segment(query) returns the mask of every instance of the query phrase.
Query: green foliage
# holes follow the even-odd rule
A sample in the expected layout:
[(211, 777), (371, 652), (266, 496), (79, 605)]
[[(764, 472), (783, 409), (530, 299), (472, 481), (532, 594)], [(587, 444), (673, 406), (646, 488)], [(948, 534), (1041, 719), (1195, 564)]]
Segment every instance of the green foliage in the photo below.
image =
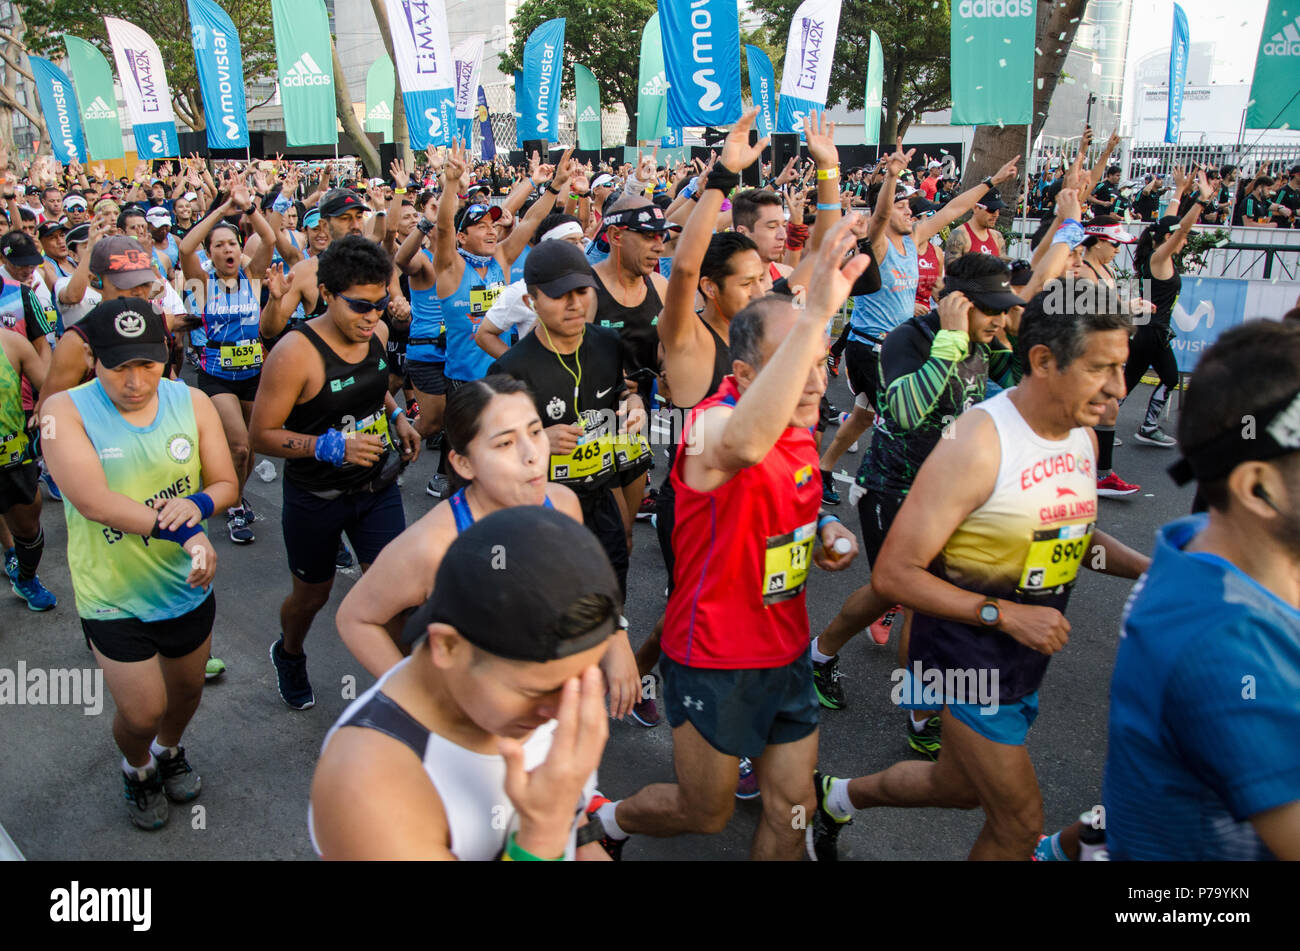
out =
[(1194, 231), (1190, 233), (1184, 247), (1173, 257), (1178, 273), (1195, 274), (1200, 272), (1206, 264), (1205, 253), (1229, 243), (1230, 235), (1226, 229), (1219, 228), (1212, 231)]

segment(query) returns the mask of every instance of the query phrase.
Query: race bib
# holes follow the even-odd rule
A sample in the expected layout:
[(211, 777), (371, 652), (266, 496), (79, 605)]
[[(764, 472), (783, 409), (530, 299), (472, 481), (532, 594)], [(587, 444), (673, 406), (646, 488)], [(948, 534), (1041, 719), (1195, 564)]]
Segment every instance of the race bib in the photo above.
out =
[(1042, 529), (1034, 532), (1022, 571), (1019, 587), (1020, 592), (1028, 594), (1044, 594), (1060, 586), (1073, 584), (1095, 527), (1095, 522)]
[(606, 435), (595, 437), (584, 437), (585, 441), (581, 443), (570, 453), (550, 456), (550, 480), (560, 482), (584, 481), (607, 472), (614, 464), (613, 440)]
[(353, 432), (359, 434), (378, 435), (381, 439), (384, 448), (392, 448), (392, 441), (389, 428), (388, 417), (382, 407), (378, 412), (357, 421)]
[(810, 522), (785, 535), (770, 537), (766, 540), (765, 563), (762, 598), (764, 605), (771, 605), (797, 596), (804, 588), (811, 561), (811, 555), (816, 535), (816, 522)]
[(480, 316), (486, 313), (503, 291), (503, 285), (495, 284), (488, 287), (478, 287), (470, 290), (470, 311), (472, 315)]
[(612, 444), (618, 468), (623, 469), (640, 459), (651, 450), (646, 438), (639, 434), (634, 435), (624, 434), (613, 438)]
[(220, 366), (224, 369), (243, 369), (260, 366), (263, 359), (263, 351), (260, 341), (240, 341), (234, 345), (220, 345)]
[(24, 458), (29, 439), (25, 431), (9, 434), (0, 434), (0, 469), (18, 465)]

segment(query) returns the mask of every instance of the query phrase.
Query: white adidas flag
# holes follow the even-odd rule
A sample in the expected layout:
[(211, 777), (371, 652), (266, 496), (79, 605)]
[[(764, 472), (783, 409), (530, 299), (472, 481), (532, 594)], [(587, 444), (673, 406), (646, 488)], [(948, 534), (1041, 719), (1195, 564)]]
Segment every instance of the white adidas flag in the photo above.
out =
[(451, 55), (455, 65), (456, 82), (455, 87), (455, 105), (457, 118), (462, 120), (473, 119), (476, 114), (475, 94), (479, 84), (484, 47), (484, 37), (480, 34), (466, 39), (453, 48)]

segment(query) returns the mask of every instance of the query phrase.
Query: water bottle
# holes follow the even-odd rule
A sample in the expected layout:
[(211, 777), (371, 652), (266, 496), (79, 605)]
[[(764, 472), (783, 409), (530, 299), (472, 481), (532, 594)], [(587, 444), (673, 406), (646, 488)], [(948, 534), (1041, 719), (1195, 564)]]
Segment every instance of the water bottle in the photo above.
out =
[(254, 470), (261, 480), (268, 483), (274, 481), (277, 476), (277, 471), (273, 463), (269, 460), (264, 459), (256, 466)]

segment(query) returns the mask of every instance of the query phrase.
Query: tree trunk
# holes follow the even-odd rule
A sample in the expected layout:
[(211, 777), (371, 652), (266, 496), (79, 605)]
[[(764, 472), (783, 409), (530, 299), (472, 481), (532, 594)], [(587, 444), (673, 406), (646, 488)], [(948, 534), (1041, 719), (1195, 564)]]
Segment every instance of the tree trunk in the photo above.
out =
[[(1042, 129), (1060, 73), (1087, 5), (1087, 0), (1060, 0), (1053, 4), (1039, 4), (1035, 46), (1044, 52), (1035, 61), (1035, 85), (1031, 139)], [(1005, 183), (1000, 190), (1009, 208), (1016, 209), (1026, 165), (1032, 158), (1025, 153), (1026, 126), (1004, 126), (981, 126), (976, 129), (969, 158), (966, 163), (961, 189), (969, 188), (993, 173), (1016, 155), (1022, 155), (1017, 180)], [(1038, 79), (1042, 79), (1042, 88), (1036, 88)]]
[[(628, 130), (625, 137), (625, 146), (634, 147), (638, 146), (638, 141), (636, 137), (637, 125), (637, 100), (635, 96), (630, 104), (626, 99), (622, 100), (622, 104), (628, 117)], [(519, 122), (518, 117), (515, 122)]]
[[(394, 62), (394, 84), (395, 92), (392, 113), (393, 142), (396, 143), (398, 156), (403, 162), (408, 172), (412, 172), (414, 168), (413, 156), (409, 143), (409, 135), (406, 121), (400, 76), (396, 73), (396, 60), (385, 0), (370, 0), (390, 62)], [(381, 170), (378, 174), (382, 176), (385, 172)]]
[(353, 110), (342, 66), (336, 47), (331, 37), (331, 48), (333, 65), (337, 115), (343, 126), (344, 131), (371, 177), (380, 176), (382, 172), (379, 154), (366, 136)]
[(5, 79), (0, 91), (0, 106), (5, 106), (3, 121), (3, 142), (12, 143), (13, 139), (11, 110), (19, 111), (38, 130), (38, 142), (47, 138), (48, 131), (40, 107), (34, 110), (19, 102), (16, 95), (18, 77), (22, 76), (35, 83), (32, 74), (21, 65), (22, 56), (28, 51), (22, 41), (25, 27), (15, 7), (14, 15), (17, 19), (12, 32), (0, 30), (0, 57), (5, 67)]

